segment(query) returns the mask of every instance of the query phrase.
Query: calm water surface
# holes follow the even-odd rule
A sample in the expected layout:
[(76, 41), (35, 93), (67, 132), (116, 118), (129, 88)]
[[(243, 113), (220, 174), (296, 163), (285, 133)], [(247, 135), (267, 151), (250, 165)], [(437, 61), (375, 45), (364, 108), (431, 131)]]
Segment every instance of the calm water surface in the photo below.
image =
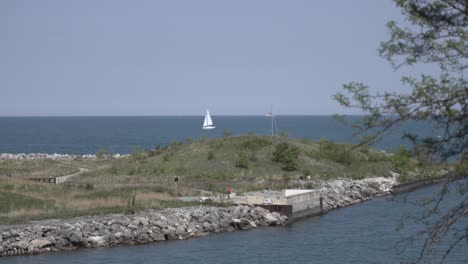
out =
[[(116, 153), (131, 153), (136, 145), (148, 149), (153, 148), (157, 145), (166, 145), (175, 140), (196, 139), (203, 137), (222, 137), (225, 130), (231, 131), (235, 135), (245, 134), (249, 132), (266, 135), (271, 133), (271, 119), (263, 116), (213, 116), (213, 120), (216, 126), (216, 130), (206, 131), (202, 130), (203, 116), (197, 117), (173, 117), (0, 117), (0, 153), (36, 153), (34, 152), (81, 154), (96, 153), (99, 148)], [(294, 137), (318, 140), (322, 138), (344, 142), (352, 142), (350, 137), (352, 130), (338, 122), (332, 116), (277, 116), (278, 131), (285, 132)], [(427, 125), (415, 123), (407, 123), (388, 134), (382, 141), (376, 143), (376, 147), (391, 151), (401, 144), (406, 144), (400, 139), (404, 132), (411, 132), (426, 135), (430, 135), (436, 133)], [(348, 117), (354, 121), (361, 117)]]
[[(304, 218), (285, 227), (271, 227), (213, 235), (186, 240), (164, 242), (135, 246), (123, 246), (99, 249), (87, 249), (65, 252), (50, 253), (41, 255), (0, 258), (0, 263), (22, 264), (83, 263), (91, 264), (108, 263), (220, 263), (394, 263), (414, 261), (421, 247), (421, 239), (401, 253), (403, 246), (397, 243), (421, 228), (408, 221), (408, 227), (399, 232), (395, 230), (401, 220), (409, 215), (420, 215), (421, 208), (402, 201), (406, 198), (413, 202), (428, 196), (432, 196), (441, 186), (433, 185), (408, 194), (377, 199), (357, 205), (333, 211), (323, 216)], [(446, 263), (468, 263), (468, 243), (464, 242), (454, 249)], [(440, 253), (449, 245), (445, 242), (431, 256), (422, 263), (439, 263)], [(455, 204), (461, 198), (452, 192), (445, 201), (443, 210)], [(462, 232), (468, 223), (466, 218), (455, 228)]]

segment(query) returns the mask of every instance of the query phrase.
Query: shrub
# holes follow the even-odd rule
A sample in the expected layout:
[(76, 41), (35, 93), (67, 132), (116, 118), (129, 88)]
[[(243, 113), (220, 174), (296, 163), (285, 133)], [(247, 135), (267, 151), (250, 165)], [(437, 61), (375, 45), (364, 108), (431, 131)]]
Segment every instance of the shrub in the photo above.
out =
[(239, 152), (238, 155), (235, 166), (238, 168), (248, 168), (248, 158), (245, 152)]
[(105, 158), (105, 150), (102, 148), (101, 148), (97, 151), (96, 155), (97, 159), (101, 160)]
[(392, 158), (392, 164), (394, 165), (395, 169), (398, 173), (402, 173), (406, 172), (410, 165), (411, 158), (411, 154), (410, 153), (404, 146), (400, 146), (395, 152)]
[(170, 155), (169, 154), (165, 154), (164, 156), (163, 154), (163, 160), (164, 162), (168, 162), (170, 159)]
[(169, 146), (171, 147), (175, 147), (173, 148), (183, 145), (183, 142), (182, 142), (175, 140), (171, 142)]
[(141, 148), (142, 147), (136, 146), (133, 151), (131, 155), (131, 156), (135, 161), (139, 161), (143, 160), (147, 157), (147, 153)]
[(250, 161), (255, 162), (258, 160), (257, 156), (257, 152), (255, 150), (251, 150), (250, 155)]
[(368, 161), (373, 162), (388, 161), (389, 159), (389, 158), (386, 153), (380, 152), (370, 152), (368, 155)]
[(268, 140), (260, 138), (254, 138), (247, 141), (246, 141), (242, 144), (244, 148), (246, 148), (252, 150), (257, 150), (262, 148), (268, 146), (272, 145), (272, 142)]
[(215, 155), (213, 151), (209, 151), (207, 155), (207, 160), (213, 160)]
[(277, 145), (276, 145), (275, 149), (273, 153), (273, 157), (272, 161), (281, 164), (281, 168), (286, 171), (293, 171), (297, 169), (297, 162), (299, 151), (298, 147), (291, 146), (286, 143), (281, 143)]
[(459, 158), (461, 159), (456, 163), (455, 168), (455, 173), (456, 175), (465, 176), (468, 174), (468, 155), (463, 155)]
[(350, 147), (342, 144), (338, 144), (329, 140), (323, 140), (323, 139), (319, 141), (319, 148), (318, 153), (311, 155), (320, 159), (328, 159), (341, 164), (346, 165), (350, 165), (354, 160)]

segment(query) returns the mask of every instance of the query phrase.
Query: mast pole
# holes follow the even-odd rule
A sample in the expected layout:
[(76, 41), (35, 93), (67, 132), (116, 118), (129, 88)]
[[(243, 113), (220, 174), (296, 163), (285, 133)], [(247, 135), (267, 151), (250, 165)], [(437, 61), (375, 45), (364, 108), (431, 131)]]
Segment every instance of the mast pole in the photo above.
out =
[(273, 114), (272, 105), (270, 108), (271, 112), (270, 110), (271, 114), (271, 131), (272, 135), (271, 135), (273, 138), (274, 134), (274, 127), (273, 118), (274, 118)]

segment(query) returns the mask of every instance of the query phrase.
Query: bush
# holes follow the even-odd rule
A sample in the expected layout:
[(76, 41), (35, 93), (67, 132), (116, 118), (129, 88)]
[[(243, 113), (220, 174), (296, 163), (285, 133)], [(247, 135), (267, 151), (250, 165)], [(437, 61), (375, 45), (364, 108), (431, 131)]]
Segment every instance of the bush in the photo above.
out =
[(238, 154), (238, 158), (237, 158), (235, 166), (238, 168), (248, 168), (248, 158), (245, 152), (239, 152)]
[(297, 147), (291, 146), (286, 143), (281, 143), (277, 145), (276, 145), (275, 149), (273, 153), (273, 157), (272, 161), (281, 164), (281, 168), (286, 171), (293, 171), (297, 169), (297, 162), (298, 158), (299, 150)]
[(96, 155), (97, 159), (101, 160), (105, 158), (105, 150), (102, 148), (101, 148), (97, 151)]
[(468, 155), (463, 155), (463, 153), (459, 161), (456, 163), (455, 168), (455, 174), (458, 176), (467, 176), (468, 172)]
[(143, 160), (147, 157), (147, 153), (141, 148), (142, 147), (136, 146), (133, 151), (131, 155), (131, 156), (135, 161), (139, 161)]
[(400, 146), (395, 152), (392, 158), (392, 164), (394, 165), (395, 169), (398, 173), (404, 173), (409, 169), (410, 165), (411, 158), (411, 154), (404, 146)]
[(254, 138), (247, 141), (246, 141), (242, 144), (244, 148), (246, 148), (254, 151), (255, 150), (261, 149), (261, 148), (272, 145), (272, 142), (268, 140), (260, 138)]
[(386, 153), (380, 152), (370, 152), (368, 155), (368, 161), (373, 162), (388, 161), (389, 159), (389, 158)]
[(255, 162), (258, 160), (257, 156), (257, 152), (255, 150), (251, 150), (250, 155), (250, 161)]
[(318, 153), (311, 155), (320, 159), (327, 159), (345, 165), (350, 165), (354, 160), (350, 147), (342, 144), (338, 144), (329, 140), (319, 140), (319, 148)]
[(207, 160), (213, 160), (215, 155), (214, 156), (214, 152), (213, 151), (209, 151), (207, 155)]

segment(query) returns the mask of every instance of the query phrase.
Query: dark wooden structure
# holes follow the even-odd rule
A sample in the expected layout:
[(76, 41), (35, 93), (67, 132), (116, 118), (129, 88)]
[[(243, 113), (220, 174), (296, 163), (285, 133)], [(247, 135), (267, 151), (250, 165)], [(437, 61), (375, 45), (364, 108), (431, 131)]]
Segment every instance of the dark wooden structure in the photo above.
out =
[(271, 212), (277, 212), (281, 214), (281, 215), (285, 215), (289, 218), (292, 218), (293, 214), (293, 206), (291, 205), (284, 205), (266, 204), (257, 204), (254, 206), (257, 206), (268, 210)]

